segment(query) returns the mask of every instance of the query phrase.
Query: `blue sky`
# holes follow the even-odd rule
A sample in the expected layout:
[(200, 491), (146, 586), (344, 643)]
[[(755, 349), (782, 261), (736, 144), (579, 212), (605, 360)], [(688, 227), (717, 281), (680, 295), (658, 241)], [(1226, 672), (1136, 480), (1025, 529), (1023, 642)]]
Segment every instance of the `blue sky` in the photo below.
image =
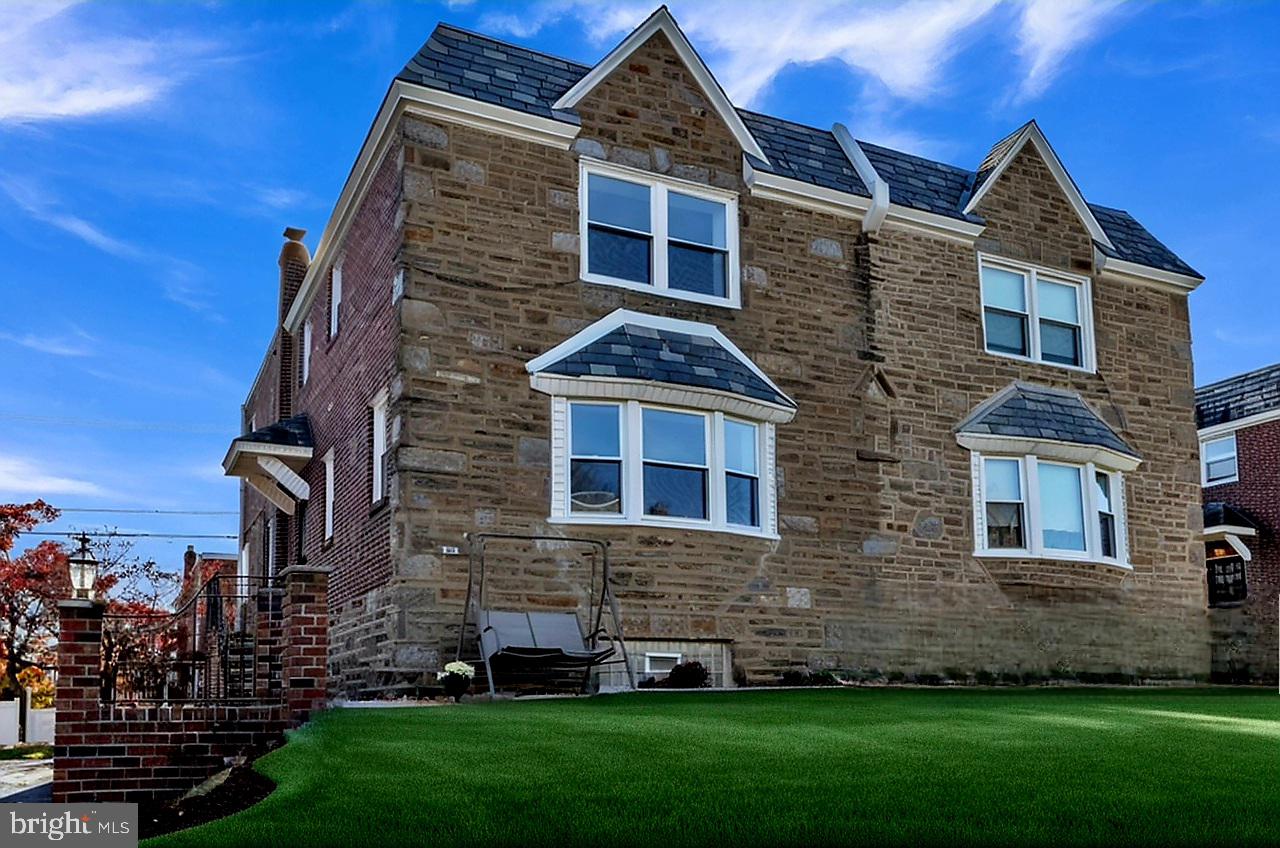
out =
[[(221, 476), (220, 459), (238, 426), (240, 405), (272, 332), (280, 234), (285, 225), (306, 227), (312, 248), (389, 82), (441, 19), (581, 61), (593, 62), (653, 9), (648, 3), (553, 0), (523, 4), (329, 2), (137, 4), (13, 0), (0, 5), (0, 357), (6, 378), (0, 397), (0, 502), (41, 496), (63, 507), (234, 512), (238, 484)], [(901, 3), (714, 0), (668, 4), (736, 103), (820, 127), (843, 121), (859, 137), (973, 168), (994, 140), (1035, 116), (1090, 201), (1126, 208), (1209, 279), (1191, 298), (1198, 381), (1205, 382), (1280, 360), (1280, 308), (1269, 260), (1280, 174), (1280, 6), (1261, 4), (952, 0)], [(67, 514), (57, 527), (111, 525), (123, 531), (234, 535), (234, 515)], [(140, 540), (138, 550), (176, 568), (187, 540)], [(202, 550), (234, 550), (234, 541), (191, 539)]]

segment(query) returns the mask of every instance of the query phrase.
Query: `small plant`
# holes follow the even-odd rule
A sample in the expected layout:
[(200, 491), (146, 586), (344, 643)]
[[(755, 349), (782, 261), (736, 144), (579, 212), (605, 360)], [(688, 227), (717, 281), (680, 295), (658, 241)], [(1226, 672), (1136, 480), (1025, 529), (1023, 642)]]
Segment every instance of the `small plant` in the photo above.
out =
[(788, 686), (809, 687), (836, 686), (843, 685), (840, 679), (833, 671), (826, 669), (810, 670), (806, 668), (788, 669), (780, 674), (780, 685)]
[(673, 666), (664, 681), (666, 688), (679, 689), (691, 689), (702, 688), (708, 685), (709, 679), (709, 672), (700, 662), (692, 661)]
[(474, 667), (467, 663), (459, 661), (455, 661), (447, 664), (438, 676), (446, 695), (457, 701), (470, 690), (471, 684), (476, 672)]

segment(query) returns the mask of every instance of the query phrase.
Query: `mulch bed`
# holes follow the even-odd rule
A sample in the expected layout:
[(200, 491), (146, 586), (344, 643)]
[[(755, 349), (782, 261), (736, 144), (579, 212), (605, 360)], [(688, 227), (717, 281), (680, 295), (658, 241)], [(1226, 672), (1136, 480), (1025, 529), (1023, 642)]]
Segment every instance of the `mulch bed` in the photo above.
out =
[(185, 799), (141, 804), (139, 808), (139, 837), (144, 839), (192, 827), (227, 816), (245, 809), (267, 797), (276, 787), (272, 781), (254, 770), (250, 763), (232, 768), (225, 782), (204, 795)]

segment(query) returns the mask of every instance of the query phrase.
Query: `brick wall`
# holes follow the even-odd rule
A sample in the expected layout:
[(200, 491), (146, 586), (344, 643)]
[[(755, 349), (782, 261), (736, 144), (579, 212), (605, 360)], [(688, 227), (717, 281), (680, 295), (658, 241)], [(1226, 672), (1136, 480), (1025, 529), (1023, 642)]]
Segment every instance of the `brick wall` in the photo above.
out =
[(1239, 429), (1236, 434), (1239, 477), (1237, 482), (1205, 488), (1203, 494), (1205, 501), (1222, 501), (1245, 511), (1259, 526), (1257, 537), (1244, 539), (1254, 558), (1246, 565), (1247, 601), (1240, 607), (1209, 610), (1213, 633), (1213, 672), (1217, 678), (1234, 681), (1247, 680), (1275, 683), (1277, 679), (1277, 649), (1280, 639), (1277, 623), (1277, 605), (1280, 601), (1280, 421)]

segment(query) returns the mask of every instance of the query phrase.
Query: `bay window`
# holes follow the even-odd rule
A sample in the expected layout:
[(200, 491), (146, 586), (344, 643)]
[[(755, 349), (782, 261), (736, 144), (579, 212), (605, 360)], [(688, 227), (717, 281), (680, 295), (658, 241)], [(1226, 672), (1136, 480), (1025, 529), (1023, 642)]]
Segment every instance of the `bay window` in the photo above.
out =
[(1077, 559), (1127, 565), (1121, 474), (1096, 467), (1092, 462), (1079, 464), (1041, 458), (1033, 455), (1011, 456), (984, 456), (974, 451), (975, 506), (975, 551), (977, 555), (1059, 559)]
[(563, 442), (553, 438), (553, 494), (563, 500), (552, 505), (552, 519), (575, 523), (651, 524), (772, 535), (770, 492), (765, 483), (773, 478), (765, 472), (773, 425), (737, 419), (715, 411), (677, 409), (633, 401), (608, 402), (557, 398), (553, 406), (553, 433), (564, 422)]
[(1091, 371), (1094, 367), (1094, 358), (1089, 279), (1044, 270), (1022, 263), (979, 256), (985, 346), (987, 351), (999, 355), (1025, 359)]
[(737, 307), (739, 300), (736, 193), (584, 158), (580, 175), (581, 276), (584, 281), (650, 291), (674, 298)]

